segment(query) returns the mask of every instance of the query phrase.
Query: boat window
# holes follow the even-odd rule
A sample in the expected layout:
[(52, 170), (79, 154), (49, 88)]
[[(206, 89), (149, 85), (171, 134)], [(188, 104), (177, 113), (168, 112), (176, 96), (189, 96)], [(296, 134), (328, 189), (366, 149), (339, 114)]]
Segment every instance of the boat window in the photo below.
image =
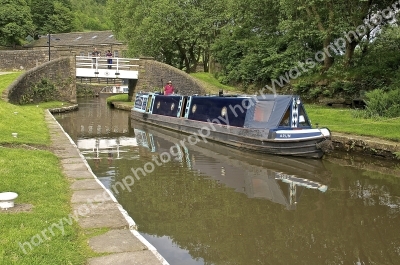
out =
[(152, 104), (153, 99), (152, 95), (150, 95), (147, 102), (146, 112), (149, 112)]
[(147, 102), (148, 102), (148, 98), (146, 97), (144, 97), (143, 100), (142, 110), (146, 110)]
[(227, 108), (225, 107), (223, 107), (221, 111), (221, 116), (224, 117), (225, 117), (225, 116), (227, 113)]
[(192, 113), (195, 113), (197, 108), (197, 106), (195, 103), (192, 108)]
[(181, 111), (180, 116), (181, 117), (185, 117), (187, 104), (187, 96), (184, 96), (182, 99)]
[(175, 107), (175, 103), (172, 103), (171, 105), (171, 109), (172, 111)]
[(287, 109), (279, 125), (279, 126), (283, 126), (283, 127), (291, 125), (290, 124), (290, 108), (287, 108)]
[(141, 97), (137, 97), (135, 101), (135, 103), (134, 107), (137, 109), (141, 109), (142, 105), (143, 102)]
[(312, 125), (309, 122), (309, 120), (306, 113), (304, 108), (303, 105), (300, 105), (299, 113), (299, 117), (301, 116), (305, 117), (303, 118), (305, 119), (301, 119), (299, 118), (299, 127), (308, 127)]
[(260, 101), (262, 102), (257, 102), (256, 107), (255, 105), (253, 120), (259, 122), (268, 122), (269, 119), (271, 115), (274, 104), (274, 101)]

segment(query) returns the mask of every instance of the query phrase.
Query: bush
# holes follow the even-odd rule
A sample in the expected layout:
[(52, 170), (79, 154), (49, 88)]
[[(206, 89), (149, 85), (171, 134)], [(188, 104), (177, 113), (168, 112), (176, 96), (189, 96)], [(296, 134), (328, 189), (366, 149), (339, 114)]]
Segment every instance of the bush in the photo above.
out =
[(310, 88), (309, 94), (307, 95), (309, 95), (308, 99), (315, 99), (319, 97), (323, 92), (322, 88), (320, 87), (316, 87), (311, 89)]
[(314, 85), (313, 83), (304, 80), (300, 80), (300, 81), (294, 84), (293, 83), (294, 92), (298, 95), (307, 95), (310, 90)]
[(354, 95), (357, 91), (356, 85), (354, 83), (350, 82), (345, 82), (342, 89), (343, 89), (344, 93), (349, 96)]
[(42, 79), (42, 80), (30, 88), (25, 94), (21, 96), (20, 103), (21, 105), (25, 104), (42, 102), (46, 102), (51, 101), (55, 99), (57, 94), (57, 90), (55, 86), (50, 80), (46, 79)]
[(342, 81), (335, 81), (333, 82), (332, 82), (329, 86), (331, 90), (332, 95), (342, 92), (342, 91), (344, 84)]
[(386, 92), (382, 89), (377, 89), (370, 92), (366, 93), (366, 104), (367, 102), (366, 111), (366, 117), (372, 117), (377, 116), (390, 118), (395, 117), (400, 117), (400, 89), (393, 90)]

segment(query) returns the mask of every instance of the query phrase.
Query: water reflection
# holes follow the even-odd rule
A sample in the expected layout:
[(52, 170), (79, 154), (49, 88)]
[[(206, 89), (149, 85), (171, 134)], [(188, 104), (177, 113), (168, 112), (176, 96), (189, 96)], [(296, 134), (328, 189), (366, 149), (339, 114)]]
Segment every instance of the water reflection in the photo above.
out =
[[(400, 264), (400, 180), (399, 167), (394, 164), (380, 167), (363, 157), (344, 160), (337, 157), (324, 160), (305, 160), (282, 157), (261, 156), (209, 143), (199, 143), (194, 146), (181, 147), (178, 155), (171, 157), (171, 161), (155, 167), (152, 172), (146, 172), (133, 184), (131, 192), (120, 190), (114, 195), (136, 222), (142, 235), (147, 238), (172, 265), (181, 264), (305, 264), (309, 265), (332, 264)], [(137, 123), (130, 124), (129, 112), (113, 110), (95, 100), (80, 103), (80, 111), (55, 116), (77, 144), (95, 173), (110, 190), (114, 184), (159, 156), (185, 136)], [(99, 124), (103, 130), (94, 130)]]
[(175, 159), (181, 163), (184, 161), (185, 166), (190, 169), (198, 172), (217, 181), (227, 187), (232, 188), (236, 191), (245, 193), (250, 198), (263, 198), (282, 205), (291, 210), (295, 209), (297, 203), (304, 189), (314, 189), (324, 192), (328, 189), (329, 173), (324, 167), (323, 163), (319, 160), (301, 159), (264, 155), (262, 156), (245, 153), (217, 144), (206, 142), (199, 142), (195, 145), (183, 144), (182, 143), (186, 136), (175, 132), (137, 122), (133, 126), (136, 139), (139, 146), (147, 148), (151, 152), (161, 154), (166, 152), (171, 154), (171, 147), (178, 146), (178, 153)]

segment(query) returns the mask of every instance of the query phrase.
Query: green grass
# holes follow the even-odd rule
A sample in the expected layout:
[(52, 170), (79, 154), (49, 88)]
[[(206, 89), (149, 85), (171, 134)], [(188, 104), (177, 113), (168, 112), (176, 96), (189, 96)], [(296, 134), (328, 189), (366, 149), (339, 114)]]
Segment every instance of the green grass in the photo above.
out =
[[(0, 175), (2, 180), (1, 191), (13, 191), (19, 194), (16, 203), (33, 204), (33, 212), (8, 214), (0, 211), (0, 232), (1, 236), (0, 251), (0, 264), (85, 264), (85, 246), (83, 238), (78, 235), (79, 229), (76, 224), (68, 225), (64, 220), (64, 236), (61, 230), (55, 228), (53, 237), (50, 232), (44, 233), (51, 239), (47, 239), (40, 233), (55, 223), (59, 223), (62, 218), (67, 218), (71, 210), (69, 204), (70, 195), (69, 188), (69, 183), (60, 171), (58, 158), (48, 151), (33, 151), (10, 148), (0, 148)], [(23, 244), (28, 241), (34, 249), (24, 244), (25, 254), (19, 243)], [(32, 237), (38, 234), (41, 236), (33, 240), (37, 246), (32, 243)]]
[(218, 94), (219, 90), (221, 90), (221, 89), (225, 92), (236, 93), (240, 93), (240, 90), (234, 87), (224, 85), (218, 82), (218, 81), (212, 74), (203, 72), (199, 72), (197, 73), (191, 73), (190, 75), (200, 81), (206, 88), (206, 92), (212, 94)]
[(328, 127), (332, 132), (336, 132), (375, 137), (387, 140), (400, 141), (400, 117), (395, 119), (386, 119), (378, 120), (358, 118), (354, 118), (352, 114), (355, 110), (347, 109), (340, 109), (309, 104), (305, 106), (308, 115), (314, 126), (318, 123), (318, 127)]
[(117, 94), (119, 95), (114, 95), (107, 98), (107, 103), (119, 101), (117, 102), (129, 102), (128, 98), (128, 94)]
[(21, 72), (14, 72), (16, 73), (12, 73), (1, 75), (0, 76), (0, 93), (2, 93), (4, 89), (8, 87), (9, 83), (10, 84), (23, 73)]
[[(10, 147), (23, 147), (22, 144), (38, 147), (50, 145), (50, 137), (44, 117), (45, 108), (61, 106), (62, 102), (50, 102), (33, 105), (20, 106), (0, 101), (0, 192), (11, 191), (19, 194), (15, 204), (30, 204), (34, 206), (30, 212), (10, 213), (0, 210), (0, 264), (4, 265), (13, 264), (39, 265), (48, 264), (85, 264), (87, 257), (94, 255), (86, 244), (87, 236), (76, 223), (69, 225), (64, 221), (64, 235), (61, 230), (54, 228), (54, 235), (50, 235), (48, 228), (55, 223), (59, 223), (62, 218), (67, 218), (72, 211), (69, 203), (71, 194), (68, 181), (62, 174), (58, 158), (52, 152), (41, 150), (30, 150)], [(0, 75), (0, 93), (18, 77), (22, 73), (13, 73), (5, 75)], [(25, 244), (26, 255), (18, 243), (22, 243), (29, 242), (34, 249)], [(18, 138), (12, 137), (11, 132), (18, 132)], [(42, 231), (47, 231), (46, 235), (48, 239), (43, 236)], [(36, 245), (32, 244), (32, 237)]]

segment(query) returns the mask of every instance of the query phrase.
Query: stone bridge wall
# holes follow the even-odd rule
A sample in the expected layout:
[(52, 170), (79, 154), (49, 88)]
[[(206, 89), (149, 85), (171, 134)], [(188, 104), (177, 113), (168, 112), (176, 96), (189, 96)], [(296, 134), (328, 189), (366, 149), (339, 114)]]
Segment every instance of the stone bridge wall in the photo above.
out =
[[(162, 89), (170, 79), (172, 81), (175, 88), (175, 92), (183, 95), (200, 94), (205, 94), (205, 88), (195, 79), (183, 71), (166, 64), (158, 62), (151, 58), (140, 58), (139, 63), (139, 78), (137, 83), (133, 92), (143, 91), (148, 92), (162, 91)], [(68, 71), (64, 72), (56, 66), (48, 62), (48, 48), (40, 48), (42, 49), (28, 50), (6, 50), (0, 51), (0, 71), (24, 70), (37, 69), (46, 69), (49, 67), (53, 69), (62, 76), (72, 74)], [(56, 59), (63, 58), (66, 56), (70, 57), (75, 55), (75, 51), (67, 48), (55, 48), (51, 47), (51, 56), (52, 62)], [(50, 69), (43, 71), (50, 75)], [(65, 66), (65, 69), (70, 69), (71, 65)], [(73, 88), (74, 92), (73, 98), (76, 94), (76, 88)], [(36, 76), (28, 71), (30, 76)], [(71, 75), (75, 76), (75, 72)], [(45, 68), (40, 68), (45, 65)]]
[(136, 85), (135, 92), (144, 91), (149, 92), (153, 92), (160, 91), (165, 86), (168, 81), (172, 81), (176, 93), (184, 95), (199, 94), (205, 94), (205, 89), (197, 80), (186, 73), (185, 72), (166, 64), (150, 59), (145, 59), (141, 58), (139, 62), (139, 76), (138, 81)]
[(75, 62), (75, 57), (62, 57), (42, 64), (23, 73), (3, 92), (3, 99), (12, 103), (17, 104), (21, 102), (21, 98), (29, 93), (33, 86), (46, 79), (53, 83), (57, 89), (57, 92), (53, 100), (67, 101), (74, 103), (76, 102)]
[[(49, 50), (45, 48), (40, 49), (30, 50), (10, 50), (0, 51), (0, 71), (9, 71), (24, 70), (28, 70), (39, 66), (40, 65), (49, 61)], [(59, 53), (56, 49), (52, 48), (50, 52), (51, 59), (55, 59), (60, 57)]]

